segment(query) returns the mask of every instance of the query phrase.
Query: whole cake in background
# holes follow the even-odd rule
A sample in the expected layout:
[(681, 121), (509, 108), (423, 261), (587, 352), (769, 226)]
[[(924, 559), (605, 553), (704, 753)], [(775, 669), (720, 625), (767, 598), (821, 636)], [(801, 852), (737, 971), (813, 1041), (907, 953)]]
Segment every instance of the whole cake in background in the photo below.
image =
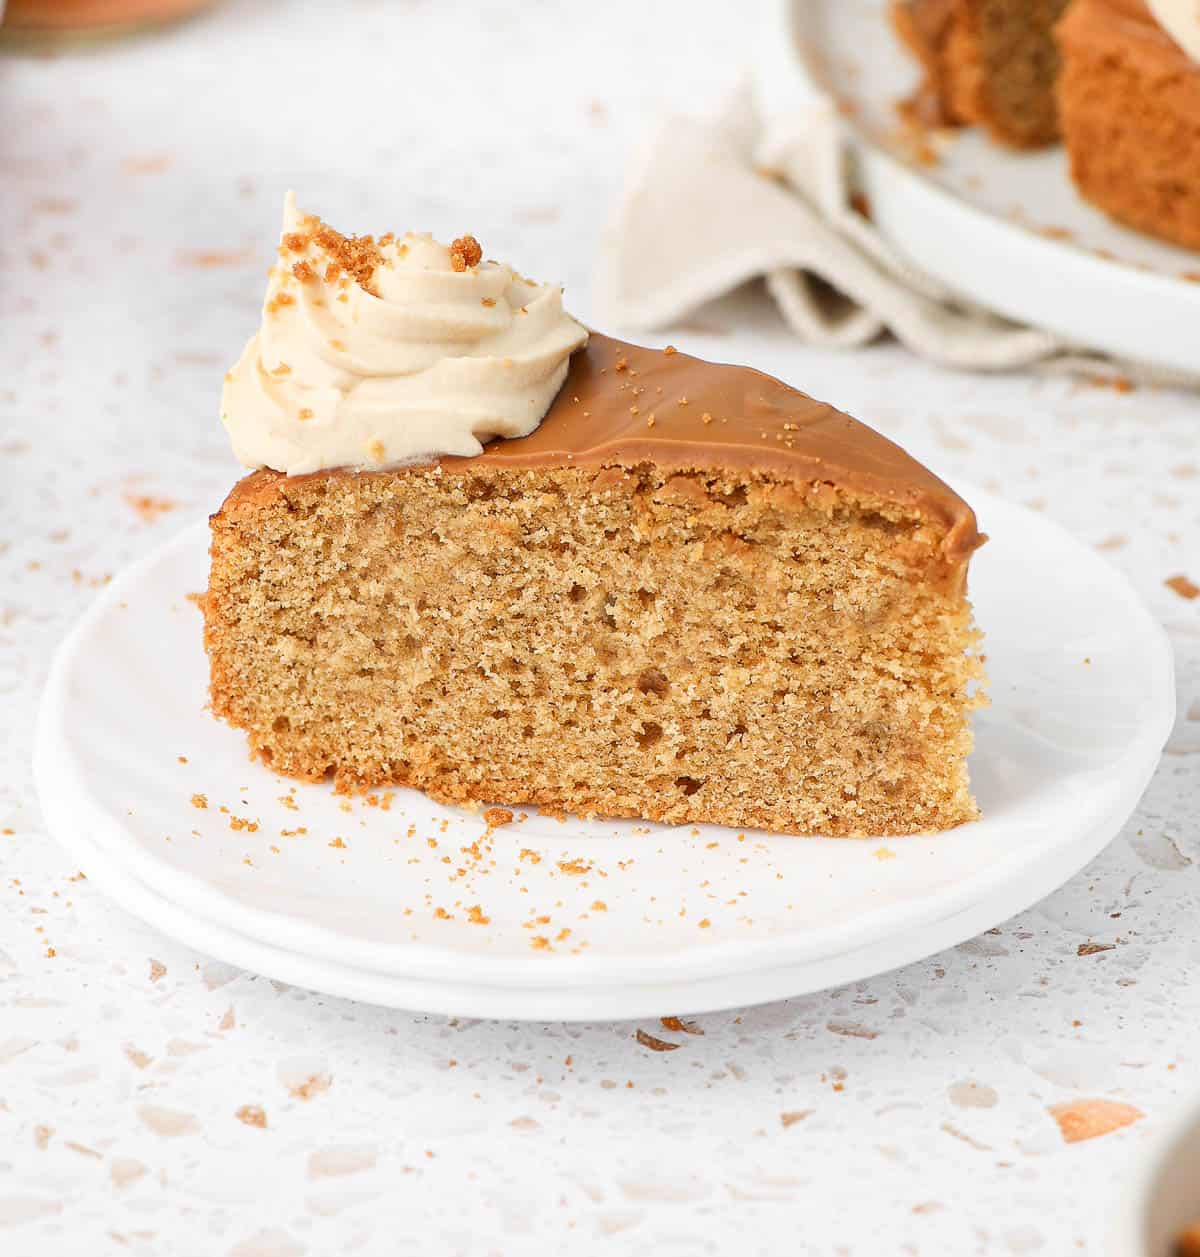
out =
[(1192, 0), (891, 0), (894, 26), (923, 67), (923, 83), (909, 108), (924, 125), (983, 125), (998, 142), (1017, 148), (1038, 147), (1064, 139), (1072, 177), (1081, 195), (1122, 223), (1175, 243), (1200, 250), (1200, 7)]
[(980, 664), (966, 589), (968, 559), (982, 540), (968, 504), (894, 444), (847, 416), (763, 374), (590, 334), (564, 311), (559, 287), (534, 283), (483, 257), (472, 236), (443, 247), (427, 236), (346, 237), (289, 203), (258, 331), (227, 378), (221, 413), (247, 475), (212, 519), (211, 577), (204, 605), (214, 713), (247, 732), (252, 752), (281, 773), (351, 789), (389, 784), (417, 787), (440, 801), (535, 805), (554, 812), (716, 823), (793, 833), (884, 834), (947, 829), (977, 816), (966, 773)]

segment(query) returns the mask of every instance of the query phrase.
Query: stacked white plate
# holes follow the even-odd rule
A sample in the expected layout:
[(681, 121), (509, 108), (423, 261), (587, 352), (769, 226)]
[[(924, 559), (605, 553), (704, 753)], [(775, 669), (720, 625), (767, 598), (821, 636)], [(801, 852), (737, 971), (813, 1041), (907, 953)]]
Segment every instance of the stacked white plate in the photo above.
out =
[(523, 815), (500, 827), (407, 790), (347, 800), (321, 785), (294, 785), (248, 759), (243, 735), (217, 723), (206, 709), (207, 668), (199, 612), (187, 596), (207, 586), (207, 530), (201, 521), (109, 585), (60, 649), (46, 691), (37, 734), (35, 774), (49, 826), (89, 877), (129, 911), (208, 954), (296, 984), (397, 1007), (477, 1016), (584, 1019), (697, 1012), (779, 998), (873, 975), (962, 941), (1037, 901), (1082, 867), (1120, 830), (1154, 771), (1173, 720), (1172, 663), (1166, 638), (1116, 569), (1039, 515), (966, 488), (991, 539), (972, 564), (972, 596), (986, 637), (992, 706), (978, 715), (971, 770), (985, 819), (938, 836), (869, 840), (800, 839), (707, 826), (680, 828)]

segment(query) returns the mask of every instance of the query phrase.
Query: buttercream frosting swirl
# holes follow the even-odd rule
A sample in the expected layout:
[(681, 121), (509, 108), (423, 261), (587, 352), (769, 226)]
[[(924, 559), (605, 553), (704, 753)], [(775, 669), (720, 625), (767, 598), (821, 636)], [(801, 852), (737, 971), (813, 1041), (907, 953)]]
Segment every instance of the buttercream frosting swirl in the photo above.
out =
[(587, 330), (563, 310), (561, 288), (524, 279), (504, 264), (483, 260), (474, 238), (466, 237), (447, 247), (424, 235), (346, 238), (298, 209), (291, 193), (286, 197), (279, 255), (270, 272), (260, 327), (225, 380), (220, 411), (237, 457), (248, 468), (268, 467), (292, 475), (342, 467), (374, 469), (446, 455), (476, 456), (491, 437), (524, 437), (538, 426), (566, 377), (570, 355), (587, 341)]

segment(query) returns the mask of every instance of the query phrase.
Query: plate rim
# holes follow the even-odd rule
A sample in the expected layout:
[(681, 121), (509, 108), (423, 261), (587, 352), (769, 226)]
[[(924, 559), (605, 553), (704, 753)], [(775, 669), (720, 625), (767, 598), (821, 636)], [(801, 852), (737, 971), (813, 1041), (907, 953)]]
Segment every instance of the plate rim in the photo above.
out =
[[(205, 920), (220, 920), (233, 913), (256, 928), (238, 928), (241, 935), (271, 941), (287, 937), (290, 950), (312, 956), (327, 955), (334, 945), (343, 953), (374, 956), (365, 967), (397, 974), (442, 978), (463, 966), (464, 953), (429, 943), (369, 942), (270, 909), (250, 909), (149, 852), (86, 787), (65, 737), (69, 674), (90, 631), (145, 574), (184, 547), (198, 545), (207, 522), (199, 520), (125, 569), (98, 595), (58, 648), (42, 698), (35, 737), (34, 778), (46, 815), (59, 817), (53, 833), (69, 824), (58, 805), (65, 795), (109, 856), (135, 869), (138, 879)], [(773, 967), (826, 960), (884, 940), (899, 931), (931, 927), (994, 898), (1049, 861), (1049, 855), (1101, 830), (1122, 789), (1115, 785), (1110, 792), (1097, 791), (1097, 801), (1070, 832), (1072, 837), (1050, 846), (1034, 843), (980, 872), (916, 899), (886, 905), (871, 914), (868, 928), (861, 917), (798, 934), (679, 947), (658, 957), (654, 970), (681, 980), (689, 974), (707, 976), (744, 974), (763, 967), (762, 953), (769, 950)], [(1035, 527), (1056, 533), (1101, 573), (1132, 613), (1144, 642), (1151, 695), (1144, 718), (1115, 763), (1104, 766), (1103, 775), (1117, 782), (1138, 779), (1142, 783), (1117, 823), (1117, 830), (1132, 810), (1153, 773), (1174, 722), (1173, 658), (1167, 635), (1120, 570), (1075, 539), (1067, 530), (1042, 514), (973, 488), (975, 502), (1017, 513)], [(471, 956), (471, 964), (495, 982), (527, 988), (552, 987), (568, 978), (576, 984), (604, 985), (620, 972), (630, 979), (644, 972), (645, 957), (606, 957), (595, 953), (574, 956)], [(1109, 832), (1069, 873), (1040, 888), (1031, 903), (1049, 893), (1097, 853), (1114, 835)]]
[[(873, 956), (876, 943), (868, 943), (843, 955), (731, 974), (708, 974), (691, 980), (665, 979), (647, 983), (612, 982), (601, 986), (567, 982), (552, 986), (510, 985), (379, 972), (287, 949), (188, 912), (144, 884), (118, 861), (115, 867), (84, 834), (75, 829), (60, 845), (77, 860), (100, 890), (131, 915), (188, 946), (241, 969), (335, 996), (413, 1012), (526, 1021), (615, 1021), (660, 1016), (668, 1008), (678, 1015), (699, 1015), (797, 997), (850, 982), (864, 980), (914, 964), (991, 927), (978, 921), (941, 920), (912, 935), (881, 965)], [(1066, 857), (1071, 867), (1082, 866), (1118, 832), (1126, 816), (1118, 807), (1099, 842), (1087, 835), (1089, 854)], [(983, 919), (995, 926), (1022, 908), (989, 914)], [(1136, 803), (1145, 787), (1143, 781), (1132, 795)]]

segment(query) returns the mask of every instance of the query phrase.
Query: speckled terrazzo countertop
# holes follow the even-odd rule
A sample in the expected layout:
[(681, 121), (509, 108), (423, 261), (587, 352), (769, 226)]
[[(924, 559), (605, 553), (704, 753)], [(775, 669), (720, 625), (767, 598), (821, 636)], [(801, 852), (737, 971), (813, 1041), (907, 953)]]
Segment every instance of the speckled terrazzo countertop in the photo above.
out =
[[(1130, 1156), (1200, 1081), (1200, 605), (1177, 575), (1200, 581), (1200, 400), (1164, 391), (1119, 392), (1063, 380), (969, 377), (935, 371), (887, 344), (853, 357), (807, 351), (789, 340), (764, 302), (730, 301), (669, 338), (697, 354), (752, 361), (869, 420), (950, 478), (970, 479), (1048, 513), (1126, 572), (1168, 630), (1178, 656), (1180, 715), (1167, 755), (1134, 818), (1104, 856), (1039, 907), (963, 946), (882, 978), (794, 1001), (696, 1019), (693, 1034), (661, 1024), (519, 1025), (404, 1015), (315, 995), (212, 962), (140, 925), (93, 890), (44, 832), (29, 773), (30, 728), (53, 646), (109, 575), (218, 503), (237, 472), (215, 414), (220, 376), (253, 328), (284, 189), (347, 229), (418, 228), (479, 235), (489, 252), (567, 286), (570, 307), (587, 319), (592, 261), (631, 146), (662, 110), (702, 107), (735, 79), (743, 35), (719, 4), (564, 6), (411, 2), (332, 5), (245, 1), (162, 35), (54, 56), (8, 56), (1, 65), (4, 124), (0, 140), (0, 826), (0, 1252), (15, 1257), (87, 1254), (542, 1254), (553, 1252), (1052, 1255), (1096, 1251), (1096, 1225)], [(638, 1029), (676, 1048), (655, 1051)]]

